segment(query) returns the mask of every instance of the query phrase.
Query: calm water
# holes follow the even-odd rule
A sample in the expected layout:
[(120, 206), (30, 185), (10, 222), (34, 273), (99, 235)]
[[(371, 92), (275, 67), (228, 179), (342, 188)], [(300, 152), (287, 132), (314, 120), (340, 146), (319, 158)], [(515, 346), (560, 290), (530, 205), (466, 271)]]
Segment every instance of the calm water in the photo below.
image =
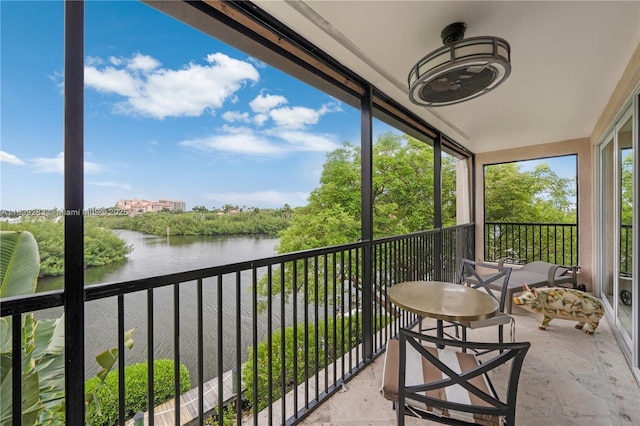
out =
[[(274, 238), (237, 236), (232, 237), (182, 236), (161, 237), (147, 235), (132, 231), (120, 230), (116, 233), (134, 248), (124, 263), (87, 269), (85, 275), (85, 285), (132, 280), (273, 256), (278, 240)], [(99, 369), (94, 356), (107, 349), (117, 346), (117, 298), (110, 298), (85, 303), (86, 376), (94, 375)], [(189, 368), (193, 383), (197, 375), (197, 347), (196, 282), (187, 282), (179, 286), (180, 340), (180, 359)], [(174, 348), (173, 324), (174, 314), (174, 287), (154, 289), (154, 358), (173, 358)], [(147, 293), (143, 292), (125, 295), (125, 329), (136, 327), (134, 348), (125, 352), (126, 364), (144, 361), (147, 357), (146, 321), (147, 317)], [(217, 376), (216, 348), (217, 344), (217, 297), (216, 280), (210, 279), (203, 282), (205, 353), (204, 375), (206, 380)], [(236, 311), (235, 277), (226, 277), (223, 281), (223, 318), (221, 327), (223, 331), (223, 372), (235, 367)], [(242, 274), (241, 295), (242, 302), (241, 339), (244, 350), (241, 359), (246, 359), (246, 347), (250, 345), (253, 326), (251, 307), (251, 271)], [(40, 279), (38, 286), (39, 292), (63, 287), (63, 277)], [(256, 325), (260, 338), (266, 335), (265, 316), (261, 315)], [(51, 310), (41, 315), (49, 317), (60, 315), (61, 310)], [(274, 315), (274, 322), (279, 320), (279, 315)], [(279, 312), (277, 304), (273, 311)], [(259, 277), (266, 271), (259, 271)]]

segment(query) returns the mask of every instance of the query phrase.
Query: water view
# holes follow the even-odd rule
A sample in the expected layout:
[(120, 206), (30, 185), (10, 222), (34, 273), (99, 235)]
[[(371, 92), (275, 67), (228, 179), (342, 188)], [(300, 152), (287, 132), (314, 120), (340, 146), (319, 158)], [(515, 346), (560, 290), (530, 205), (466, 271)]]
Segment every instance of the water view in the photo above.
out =
[[(265, 236), (180, 236), (160, 237), (127, 230), (116, 230), (117, 234), (134, 248), (126, 262), (102, 267), (89, 268), (85, 272), (85, 284), (90, 285), (139, 279), (273, 256), (279, 239)], [(85, 311), (85, 376), (91, 376), (99, 370), (94, 356), (107, 349), (117, 346), (117, 298), (86, 302)], [(197, 374), (197, 349), (196, 282), (187, 282), (180, 285), (180, 359), (189, 369), (193, 382)], [(173, 286), (154, 290), (154, 358), (173, 358)], [(147, 300), (146, 292), (125, 295), (125, 329), (136, 327), (134, 348), (125, 352), (126, 364), (145, 361), (147, 357), (147, 338), (146, 334)], [(215, 279), (205, 279), (203, 283), (205, 346), (205, 361), (204, 372), (205, 380), (215, 377), (218, 369), (215, 357), (217, 292)], [(235, 367), (235, 353), (232, 349), (236, 331), (235, 310), (236, 302), (234, 277), (225, 277), (223, 288), (223, 339), (229, 350), (224, 353), (223, 372)], [(241, 333), (244, 348), (250, 343), (253, 325), (251, 318), (251, 273), (243, 274), (241, 287), (242, 309)], [(63, 288), (64, 277), (39, 279), (38, 292)], [(259, 321), (257, 325), (259, 336), (266, 335), (265, 321)], [(51, 310), (42, 314), (51, 317), (60, 315), (61, 310)]]

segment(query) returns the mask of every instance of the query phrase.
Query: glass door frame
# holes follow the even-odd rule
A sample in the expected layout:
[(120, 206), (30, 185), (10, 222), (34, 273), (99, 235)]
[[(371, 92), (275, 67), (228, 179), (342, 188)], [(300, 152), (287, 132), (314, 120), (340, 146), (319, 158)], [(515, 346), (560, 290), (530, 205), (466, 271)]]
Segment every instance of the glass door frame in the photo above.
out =
[[(594, 183), (596, 198), (595, 214), (596, 218), (596, 234), (595, 261), (594, 268), (596, 272), (596, 293), (602, 299), (608, 319), (612, 321), (614, 331), (624, 352), (632, 366), (633, 373), (640, 383), (640, 289), (638, 275), (640, 264), (638, 231), (632, 234), (632, 248), (633, 252), (632, 267), (632, 324), (631, 335), (627, 333), (620, 323), (618, 315), (619, 303), (620, 246), (621, 166), (621, 152), (618, 140), (618, 132), (631, 116), (633, 136), (632, 146), (633, 150), (633, 228), (640, 229), (640, 180), (639, 176), (640, 158), (639, 152), (640, 148), (640, 85), (633, 92), (633, 96), (624, 105), (607, 131), (595, 147), (595, 160), (596, 170)], [(608, 271), (605, 254), (606, 246), (605, 233), (607, 216), (603, 183), (609, 178), (613, 179), (614, 187), (613, 206), (614, 210), (613, 231), (613, 259), (613, 300), (611, 304), (604, 293), (604, 284)], [(613, 143), (613, 164), (603, 168), (604, 155), (603, 151), (608, 143)], [(614, 175), (610, 177), (603, 174), (612, 168)]]
[(636, 232), (632, 232), (632, 249), (633, 253), (632, 260), (632, 287), (633, 291), (632, 300), (632, 320), (634, 326), (632, 340), (632, 355), (631, 362), (636, 379), (640, 384), (640, 280), (639, 276), (640, 268), (640, 231), (640, 198), (640, 85), (638, 85), (633, 92), (632, 101), (632, 109), (634, 114), (632, 126), (633, 126), (633, 139), (632, 143), (633, 151), (633, 210), (632, 227), (636, 228)]
[[(597, 171), (595, 180), (597, 197), (596, 210), (597, 224), (596, 228), (597, 236), (596, 254), (597, 288), (603, 303), (612, 320), (617, 321), (617, 287), (616, 280), (612, 278), (610, 283), (608, 277), (610, 273), (614, 278), (619, 272), (619, 266), (615, 261), (610, 265), (609, 251), (613, 251), (611, 259), (619, 259), (619, 245), (615, 243), (619, 238), (619, 216), (614, 214), (612, 224), (608, 212), (609, 208), (617, 211), (619, 204), (619, 193), (615, 191), (618, 162), (616, 151), (617, 146), (616, 128), (615, 124), (605, 135), (596, 148)], [(608, 229), (613, 231), (613, 244), (609, 241)], [(608, 299), (610, 290), (613, 302)], [(613, 176), (608, 175), (613, 171)], [(612, 155), (607, 151), (613, 151)]]

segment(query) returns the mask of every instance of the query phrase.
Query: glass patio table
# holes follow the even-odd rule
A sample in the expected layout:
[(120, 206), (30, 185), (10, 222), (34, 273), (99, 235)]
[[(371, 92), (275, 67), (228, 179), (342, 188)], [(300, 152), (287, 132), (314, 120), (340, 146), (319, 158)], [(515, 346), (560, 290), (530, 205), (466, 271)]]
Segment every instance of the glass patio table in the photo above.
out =
[(439, 338), (443, 338), (443, 320), (450, 321), (479, 321), (494, 317), (499, 308), (498, 301), (488, 294), (473, 288), (458, 284), (436, 281), (412, 281), (395, 284), (387, 290), (389, 300), (398, 307), (421, 316), (437, 319), (437, 334)]

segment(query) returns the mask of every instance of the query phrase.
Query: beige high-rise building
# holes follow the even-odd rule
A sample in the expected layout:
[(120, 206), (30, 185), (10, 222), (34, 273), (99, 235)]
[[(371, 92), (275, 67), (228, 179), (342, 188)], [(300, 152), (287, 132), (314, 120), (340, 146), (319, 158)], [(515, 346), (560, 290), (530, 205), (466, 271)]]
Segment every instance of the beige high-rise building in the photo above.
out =
[(173, 200), (164, 198), (156, 201), (152, 201), (134, 198), (129, 200), (121, 199), (116, 203), (116, 207), (123, 210), (126, 210), (130, 216), (134, 216), (138, 214), (150, 212), (159, 212), (164, 210), (173, 211), (186, 211), (186, 203), (181, 200)]

